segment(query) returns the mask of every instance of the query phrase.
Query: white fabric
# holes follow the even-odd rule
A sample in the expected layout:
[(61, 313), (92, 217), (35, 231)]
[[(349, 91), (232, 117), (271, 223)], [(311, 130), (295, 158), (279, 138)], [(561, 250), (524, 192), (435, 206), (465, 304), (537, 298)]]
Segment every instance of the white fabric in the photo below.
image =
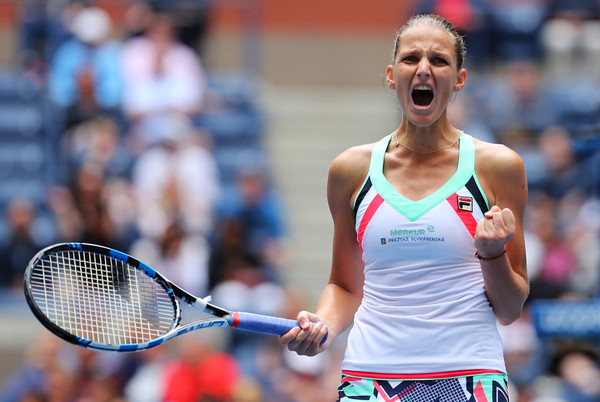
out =
[(125, 88), (123, 105), (126, 112), (131, 115), (161, 113), (176, 110), (186, 113), (193, 113), (201, 107), (206, 88), (206, 81), (205, 74), (198, 56), (189, 48), (179, 43), (173, 43), (163, 57), (162, 65), (163, 71), (159, 76), (155, 71), (157, 60), (157, 50), (151, 41), (146, 38), (142, 37), (129, 40), (124, 46), (122, 57), (123, 79)]
[[(367, 372), (416, 374), (463, 370), (482, 369), (505, 371), (501, 339), (497, 329), (497, 322), (485, 293), (481, 267), (474, 255), (473, 237), (450, 203), (445, 200), (433, 206), (416, 220), (411, 221), (386, 201), (381, 204), (366, 227), (362, 241), (365, 279), (363, 300), (355, 316), (354, 325), (349, 334), (348, 344), (342, 368), (346, 370)], [(380, 196), (373, 185), (357, 210), (356, 229), (358, 233), (368, 207), (372, 200)], [(476, 202), (473, 202), (473, 219), (479, 220), (483, 215)], [(459, 196), (472, 196), (465, 186), (455, 189)]]
[(212, 231), (214, 208), (221, 189), (218, 168), (214, 157), (208, 150), (192, 144), (180, 144), (176, 150), (169, 150), (164, 147), (155, 147), (143, 153), (138, 159), (133, 169), (132, 177), (134, 192), (138, 209), (138, 224), (143, 235), (153, 238), (159, 237), (170, 223), (173, 218), (173, 209), (179, 214), (186, 230), (192, 233), (207, 235)]

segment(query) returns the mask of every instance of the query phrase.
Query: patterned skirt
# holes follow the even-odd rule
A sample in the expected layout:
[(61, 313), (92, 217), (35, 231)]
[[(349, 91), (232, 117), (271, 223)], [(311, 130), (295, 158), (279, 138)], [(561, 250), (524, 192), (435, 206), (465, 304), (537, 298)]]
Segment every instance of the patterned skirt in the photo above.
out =
[(367, 401), (427, 402), (509, 402), (507, 374), (494, 372), (469, 375), (461, 375), (448, 378), (422, 379), (393, 379), (371, 378), (344, 373), (338, 388), (338, 402)]

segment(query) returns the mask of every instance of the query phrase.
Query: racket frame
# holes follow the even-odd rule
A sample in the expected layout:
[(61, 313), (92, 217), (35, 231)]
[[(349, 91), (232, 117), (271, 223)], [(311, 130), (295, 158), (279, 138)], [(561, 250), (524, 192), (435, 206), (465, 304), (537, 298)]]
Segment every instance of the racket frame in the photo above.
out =
[[(24, 290), (27, 302), (35, 316), (46, 328), (59, 337), (70, 343), (87, 348), (104, 351), (121, 352), (130, 352), (144, 350), (158, 346), (175, 337), (189, 332), (204, 328), (221, 327), (231, 327), (239, 329), (267, 334), (281, 335), (300, 325), (296, 320), (238, 311), (231, 311), (209, 303), (208, 298), (200, 299), (171, 282), (165, 277), (149, 266), (128, 254), (107, 247), (86, 243), (77, 243), (61, 243), (50, 246), (38, 252), (32, 259), (25, 270), (24, 281)], [(31, 274), (38, 261), (55, 252), (62, 251), (86, 251), (96, 253), (129, 265), (149, 277), (164, 290), (173, 305), (174, 311), (173, 321), (169, 330), (164, 334), (145, 342), (121, 344), (110, 344), (91, 340), (70, 333), (50, 320), (36, 303), (31, 282)], [(213, 317), (208, 319), (195, 321), (188, 324), (181, 325), (181, 306), (179, 301), (183, 301), (190, 306)], [(329, 334), (325, 334), (321, 340), (322, 344), (327, 340)]]
[[(57, 336), (70, 343), (87, 348), (105, 351), (126, 352), (143, 350), (155, 347), (177, 336), (196, 330), (205, 328), (234, 326), (237, 322), (232, 312), (200, 299), (171, 282), (165, 277), (149, 266), (135, 258), (129, 255), (107, 247), (86, 243), (61, 243), (44, 248), (35, 255), (27, 266), (24, 277), (24, 291), (27, 302), (34, 315), (44, 327)], [(125, 344), (109, 344), (98, 342), (72, 334), (57, 325), (48, 318), (37, 304), (33, 295), (33, 290), (30, 280), (32, 270), (40, 260), (53, 253), (64, 251), (88, 251), (104, 255), (130, 265), (150, 278), (164, 290), (173, 304), (174, 310), (173, 323), (168, 332), (156, 338), (146, 342)], [(180, 300), (196, 309), (213, 316), (212, 318), (181, 325), (181, 311)]]

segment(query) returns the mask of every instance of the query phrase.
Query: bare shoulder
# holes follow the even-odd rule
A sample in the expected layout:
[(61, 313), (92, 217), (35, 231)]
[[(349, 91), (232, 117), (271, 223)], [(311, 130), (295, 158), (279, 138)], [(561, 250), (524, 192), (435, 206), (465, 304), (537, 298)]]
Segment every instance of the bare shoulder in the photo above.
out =
[(350, 204), (367, 176), (369, 168), (371, 153), (376, 144), (366, 144), (347, 149), (336, 157), (330, 165), (328, 179), (328, 194), (330, 201), (336, 200), (342, 202)]
[(375, 144), (366, 144), (349, 148), (337, 156), (330, 165), (330, 178), (335, 178), (347, 180), (352, 180), (362, 176), (362, 178), (366, 177), (369, 168), (371, 153)]
[(475, 170), (477, 176), (492, 204), (502, 204), (507, 201), (515, 208), (515, 203), (522, 204), (526, 198), (527, 188), (527, 182), (525, 168), (522, 158), (513, 150), (506, 146), (501, 144), (495, 144), (474, 140), (476, 153), (475, 156)]
[(490, 143), (474, 139), (476, 154), (476, 170), (485, 176), (490, 175), (495, 176), (500, 175), (504, 176), (509, 175), (521, 175), (524, 171), (524, 166), (522, 158), (516, 152), (505, 145)]

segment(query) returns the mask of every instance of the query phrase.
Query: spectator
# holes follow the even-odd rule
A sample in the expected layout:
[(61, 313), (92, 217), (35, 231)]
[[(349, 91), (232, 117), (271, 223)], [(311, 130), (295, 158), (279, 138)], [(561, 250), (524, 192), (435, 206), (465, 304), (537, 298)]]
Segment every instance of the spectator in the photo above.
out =
[(499, 328), (503, 343), (504, 353), (508, 375), (509, 374), (512, 388), (509, 390), (511, 398), (515, 397), (515, 391), (521, 397), (514, 400), (527, 400), (530, 392), (530, 386), (535, 379), (544, 373), (544, 367), (546, 362), (543, 353), (543, 346), (536, 333), (527, 308), (526, 308), (523, 315), (514, 323), (509, 326)]
[(82, 223), (82, 232), (80, 236), (80, 241), (85, 242), (103, 245), (117, 249), (123, 249), (124, 246), (116, 236), (115, 228), (107, 207), (106, 199), (104, 195), (104, 189), (106, 177), (100, 166), (96, 164), (88, 163), (77, 170), (71, 184), (71, 189), (76, 210), (71, 213), (79, 213)]
[(550, 125), (540, 132), (537, 139), (537, 146), (530, 157), (525, 158), (528, 171), (528, 176), (531, 180), (530, 187), (535, 190), (541, 190), (558, 199), (573, 191), (582, 192), (588, 196), (595, 194), (595, 189), (600, 182), (599, 168), (600, 164), (600, 153), (593, 147), (586, 147), (585, 152), (577, 152), (579, 147), (580, 151), (584, 147), (575, 145), (575, 136), (566, 127), (558, 125)]
[(135, 162), (132, 171), (132, 182), (138, 213), (138, 226), (143, 236), (156, 239), (163, 233), (171, 221), (178, 220), (183, 223), (185, 232), (207, 236), (213, 228), (214, 210), (220, 191), (220, 183), (218, 171), (213, 155), (203, 146), (201, 133), (197, 132), (187, 117), (171, 115), (160, 124), (153, 126), (153, 133), (148, 135), (156, 138), (155, 146), (142, 153)]
[(181, 223), (176, 221), (172, 221), (157, 241), (145, 237), (133, 243), (131, 253), (135, 255), (143, 256), (144, 262), (156, 269), (175, 283), (179, 284), (192, 294), (203, 295), (208, 292), (208, 270), (209, 250), (208, 243), (202, 236), (186, 234)]
[(542, 246), (539, 270), (535, 276), (530, 275), (531, 289), (529, 299), (557, 298), (566, 293), (568, 289), (568, 281), (576, 265), (576, 256), (566, 242), (564, 236), (566, 232), (558, 230), (556, 200), (543, 193), (531, 193), (526, 225), (531, 233), (535, 235)]
[(530, 173), (539, 177), (531, 182), (531, 187), (541, 189), (553, 197), (560, 198), (578, 184), (580, 174), (577, 167), (577, 161), (572, 144), (572, 136), (564, 127), (556, 126), (549, 126), (540, 133), (538, 140), (537, 153), (541, 159), (542, 163), (540, 171)]
[(191, 117), (201, 110), (204, 95), (206, 88), (206, 80), (202, 66), (198, 57), (193, 50), (179, 42), (175, 36), (173, 22), (166, 14), (156, 14), (144, 35), (130, 39), (124, 44), (122, 65), (125, 87), (123, 107), (127, 117), (133, 121), (152, 115), (168, 113), (180, 113)]
[(177, 357), (165, 365), (163, 378), (165, 386), (163, 400), (168, 401), (188, 402), (209, 401), (227, 401), (231, 400), (235, 392), (237, 384), (241, 378), (240, 369), (235, 359), (229, 354), (216, 350), (213, 343), (208, 339), (206, 331), (183, 337), (179, 339), (180, 349)]
[(539, 40), (539, 33), (546, 14), (545, 0), (501, 0), (499, 1), (490, 2), (492, 9), (492, 22), (494, 33), (494, 49), (497, 60), (503, 62), (527, 59), (539, 61), (542, 55)]
[(132, 161), (132, 157), (121, 139), (121, 128), (118, 122), (108, 116), (97, 116), (99, 117), (87, 120), (72, 128), (66, 135), (63, 150), (68, 168), (75, 169), (89, 163), (96, 165), (109, 177), (114, 176), (120, 176), (125, 177), (129, 175)]
[(182, 43), (195, 50), (198, 54), (202, 55), (212, 12), (212, 8), (209, 0), (147, 0), (155, 9), (168, 11), (172, 15), (178, 37)]
[(600, 288), (600, 250), (598, 246), (600, 242), (600, 204), (597, 199), (587, 198), (580, 192), (573, 192), (561, 200), (562, 208), (561, 219), (564, 223), (562, 227), (566, 233), (566, 242), (576, 257), (576, 262), (569, 279), (568, 288), (570, 292), (581, 297), (598, 297)]
[(580, 70), (583, 65), (585, 70), (592, 71), (597, 64), (600, 53), (600, 46), (597, 39), (600, 33), (600, 13), (598, 3), (593, 1), (572, 1), (556, 0), (550, 2), (548, 13), (549, 17), (541, 28), (540, 42), (545, 58), (548, 71), (558, 75), (568, 75), (570, 71)]
[(57, 240), (62, 241), (74, 241), (82, 238), (83, 230), (83, 219), (78, 210), (78, 206), (75, 201), (73, 193), (67, 186), (59, 185), (54, 185), (48, 191), (48, 206), (54, 217), (54, 223), (57, 233)]
[(140, 360), (140, 364), (135, 372), (124, 387), (124, 394), (129, 402), (162, 402), (164, 393), (164, 385), (161, 379), (164, 375), (164, 367), (168, 362), (170, 357), (169, 350), (167, 346), (162, 345), (157, 347), (149, 349), (139, 354)]
[[(278, 196), (274, 189), (269, 186), (264, 169), (249, 167), (240, 169), (235, 187), (225, 194), (221, 203), (220, 215), (223, 220), (235, 219), (240, 223), (244, 237), (243, 242), (248, 253), (259, 257), (268, 268), (275, 269), (284, 265), (285, 259), (284, 231), (282, 213)], [(272, 275), (277, 275), (275, 270)]]
[(7, 242), (0, 247), (0, 261), (2, 261), (2, 267), (0, 270), (0, 287), (12, 288), (20, 292), (22, 288), (23, 278), (23, 274), (27, 265), (30, 260), (37, 252), (42, 244), (34, 238), (34, 223), (37, 211), (35, 206), (28, 198), (15, 198), (7, 205), (6, 212), (9, 229), (9, 238)]
[(57, 185), (50, 188), (48, 192), (48, 207), (53, 214), (57, 240), (62, 241), (76, 241), (94, 243), (114, 248), (120, 250), (126, 250), (137, 235), (134, 224), (133, 200), (129, 182), (122, 178), (108, 178), (101, 165), (93, 162), (87, 162), (72, 173), (67, 185)]
[(521, 59), (501, 64), (498, 75), (491, 79), (485, 76), (476, 78), (482, 78), (467, 91), (476, 109), (475, 113), (480, 116), (494, 130), (499, 141), (520, 151), (534, 144), (538, 133), (545, 127), (552, 122), (552, 115), (547, 101), (542, 72), (539, 63), (526, 59)]
[[(216, 304), (233, 310), (244, 311), (273, 316), (281, 316), (287, 298), (287, 294), (284, 288), (267, 277), (259, 262), (249, 256), (244, 257), (234, 257), (229, 259), (224, 268), (224, 278), (213, 290), (213, 296)], [(243, 372), (248, 375), (255, 373), (257, 369), (258, 354), (260, 349), (269, 339), (261, 334), (242, 331), (235, 331), (230, 334), (231, 338), (227, 349), (238, 361)]]
[(144, 35), (144, 32), (147, 30), (155, 16), (155, 12), (146, 1), (133, 1), (126, 8), (123, 16), (122, 29), (126, 40)]
[(48, 401), (69, 400), (73, 397), (72, 380), (63, 367), (61, 352), (61, 340), (50, 333), (46, 331), (37, 336), (31, 347), (26, 350), (23, 363), (7, 380), (0, 389), (0, 395), (3, 401), (9, 402), (26, 401), (30, 398), (34, 400)]
[(233, 259), (244, 259), (247, 254), (246, 248), (244, 242), (244, 228), (241, 222), (236, 219), (225, 219), (219, 223), (220, 230), (218, 230), (211, 249), (210, 264), (210, 272), (209, 287), (212, 289), (227, 276), (227, 267), (229, 262)]
[(567, 346), (557, 351), (552, 367), (560, 382), (561, 386), (560, 391), (556, 396), (561, 397), (566, 402), (594, 402), (600, 400), (600, 370), (597, 357), (595, 351), (582, 345)]
[(329, 377), (328, 371), (339, 367), (332, 367), (331, 358), (329, 351), (325, 353), (313, 357), (301, 356), (285, 350), (282, 353), (282, 367), (278, 370), (272, 370), (271, 375), (275, 384), (275, 392), (281, 402), (319, 402), (325, 400), (334, 400), (337, 396), (337, 390), (332, 385), (333, 383)]
[(83, 121), (102, 113), (111, 114), (118, 116), (121, 103), (122, 91), (122, 82), (119, 68), (120, 50), (120, 44), (110, 39), (112, 23), (107, 13), (102, 9), (95, 7), (86, 7), (76, 14), (71, 24), (70, 28), (74, 36), (70, 39), (61, 44), (52, 58), (48, 82), (48, 89), (50, 98), (54, 104), (65, 111), (67, 127), (71, 127)]
[(461, 97), (456, 97), (448, 107), (448, 117), (450, 121), (458, 127), (461, 127), (463, 131), (467, 132), (474, 137), (481, 140), (495, 143), (499, 143), (495, 133), (483, 119), (477, 117), (474, 112), (476, 109), (472, 103), (472, 99)]

